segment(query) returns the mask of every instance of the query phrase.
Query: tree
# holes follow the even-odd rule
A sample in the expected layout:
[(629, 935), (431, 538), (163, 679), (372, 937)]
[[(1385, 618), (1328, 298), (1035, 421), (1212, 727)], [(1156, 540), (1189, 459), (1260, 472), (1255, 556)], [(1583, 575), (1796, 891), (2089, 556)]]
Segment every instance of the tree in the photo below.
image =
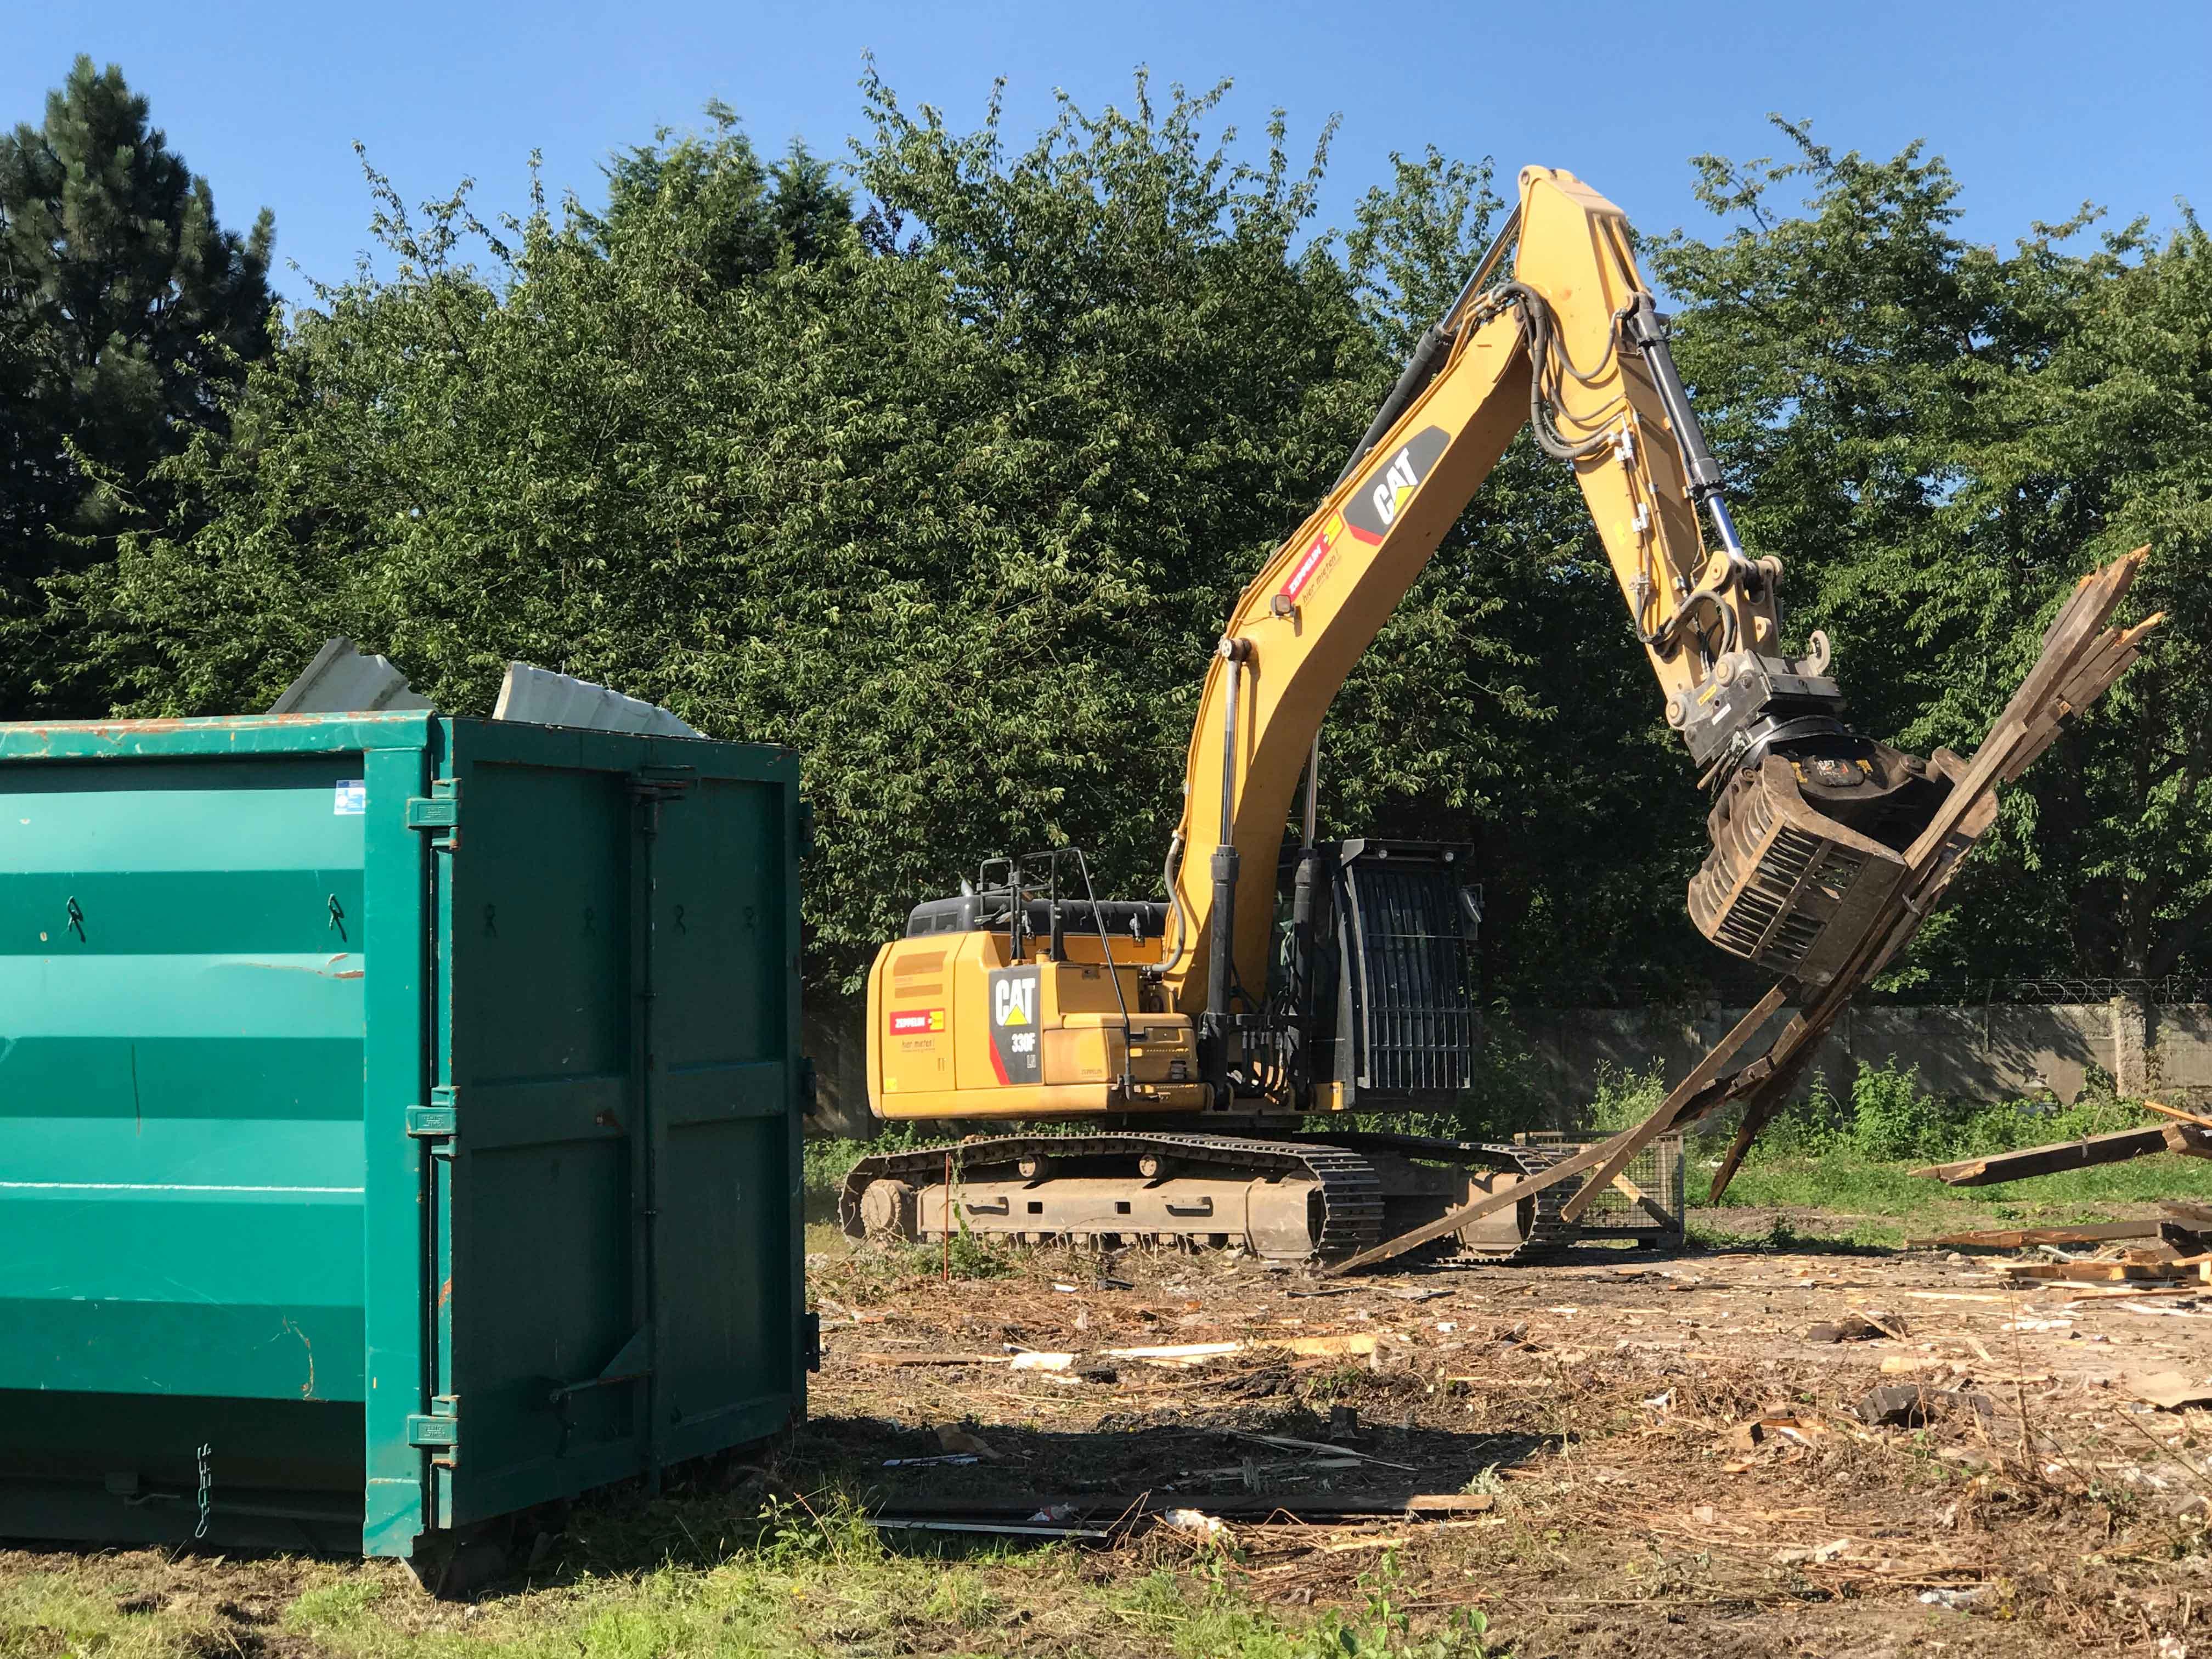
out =
[(108, 557), (122, 527), (161, 518), (163, 504), (149, 481), (158, 462), (198, 434), (225, 429), (225, 397), (270, 346), (267, 274), (274, 222), (265, 210), (245, 239), (220, 228), (208, 181), (190, 173), (113, 64), (100, 71), (80, 56), (63, 88), (49, 94), (44, 123), (0, 137), (0, 621), (8, 645), (0, 653), (0, 713), (97, 709), (106, 700), (100, 685), (78, 683), (68, 643), (44, 629), (40, 579)]
[(780, 258), (812, 264), (834, 255), (854, 236), (850, 196), (833, 182), (830, 168), (795, 139), (781, 161), (765, 167), (732, 110), (716, 100), (704, 107), (714, 131), (708, 137), (660, 129), (654, 143), (623, 149), (605, 169), (610, 199), (604, 215), (579, 214), (577, 222), (595, 226), (611, 247), (617, 248), (647, 226), (683, 225), (689, 257), (720, 284), (733, 287), (773, 269)]
[[(670, 150), (603, 216), (540, 214), (481, 270), (461, 258), (477, 228), (458, 197), (412, 216), (380, 184), (395, 275), (329, 291), (246, 386), (232, 445), (204, 442), (170, 469), (183, 507), (170, 526), (137, 533), (117, 566), (66, 586), (83, 637), (139, 713), (261, 707), (327, 632), (346, 632), (394, 656), (450, 708), (485, 708), (509, 657), (534, 659), (665, 701), (706, 730), (798, 746), (821, 827), (808, 897), (817, 986), (848, 989), (905, 909), (991, 853), (1072, 842), (1091, 849), (1104, 884), (1151, 891), (1176, 809), (1188, 724), (1208, 653), (1233, 593), (1324, 489), (1394, 373), (1401, 340), (1375, 319), (1449, 291), (1487, 226), (1486, 173), (1420, 173), (1367, 207), (1355, 271), (1305, 234), (1320, 161), (1295, 171), (1278, 117), (1261, 166), (1242, 166), (1201, 130), (1222, 91), (1089, 115), (1070, 106), (1034, 143), (1010, 154), (993, 114), (966, 135), (869, 83), (873, 131), (854, 162), (885, 240), (844, 236), (812, 264), (702, 226), (760, 222), (758, 182), (736, 145)], [(1515, 684), (1519, 618), (1500, 618), (1500, 584), (1548, 591), (1560, 567), (1492, 541), (1405, 615), (1347, 695), (1330, 754), (1330, 810), (1432, 817), (1463, 834), (1487, 817), (1542, 746), (1540, 706)], [(1443, 213), (1466, 196), (1426, 268), (1386, 268), (1398, 220)]]
[[(210, 429), (157, 471), (165, 514), (127, 532), (116, 562), (50, 584), (59, 617), (132, 713), (181, 714), (262, 708), (329, 633), (345, 633), (399, 661), (447, 709), (481, 712), (518, 656), (664, 701), (707, 732), (798, 748), (820, 827), (805, 892), (814, 994), (851, 992), (879, 941), (986, 854), (1073, 843), (1090, 849), (1102, 891), (1155, 892), (1205, 660), (1235, 593), (1326, 489), (1413, 339), (1461, 284), (1498, 216), (1488, 165), (1401, 159), (1340, 239), (1314, 234), (1324, 142), (1297, 165), (1279, 114), (1250, 161), (1215, 121), (1224, 88), (1087, 112), (1071, 104), (1028, 142), (906, 109), (871, 76), (868, 131), (849, 157), (861, 221), (817, 163), (763, 169), (738, 131), (627, 153), (606, 213), (539, 210), (511, 235), (491, 236), (459, 195), (412, 212), (376, 180), (392, 274), (322, 291), (235, 398), (230, 440)], [(2147, 538), (2184, 641), (2204, 629), (2206, 269), (2202, 232), (2068, 253), (2055, 230), (2002, 257), (1954, 236), (1949, 173), (1913, 150), (1884, 163), (1805, 148), (1788, 167), (1708, 166), (1708, 198), (1736, 225), (1719, 241), (1662, 240), (1652, 254), (1680, 305), (1680, 350), (1754, 551), (1788, 558), (1794, 627), (1828, 628), (1861, 728), (1919, 749), (1974, 740), (2033, 652), (2042, 622), (2087, 562)], [(1488, 889), (1486, 985), (1498, 999), (1650, 1000), (1760, 988), (1689, 927), (1681, 892), (1705, 849), (1702, 807), (1570, 472), (1524, 442), (1512, 447), (1338, 697), (1324, 732), (1324, 827), (1471, 842)], [(1972, 972), (2136, 961), (2069, 917), (2147, 915), (2135, 937), (2186, 955), (2212, 895), (2203, 834), (2203, 653), (2169, 648), (2043, 761), (1907, 970)], [(1774, 206), (1775, 185), (1802, 176), (1813, 199), (1795, 216)]]
[[(1887, 161), (1833, 153), (1798, 124), (1778, 123), (1796, 153), (1784, 164), (1701, 160), (1703, 198), (1735, 227), (1717, 244), (1680, 236), (1660, 245), (1656, 264), (1680, 307), (1680, 357), (1714, 444), (1735, 477), (1747, 540), (1791, 563), (1787, 587), (1803, 623), (1828, 630), (1860, 728), (1918, 750), (1973, 744), (2034, 657), (2049, 618), (2089, 565), (2147, 541), (2155, 555), (2134, 614), (2162, 608), (2173, 617), (2163, 641), (2007, 796), (2001, 821), (1915, 947), (1901, 977), (2162, 974), (2184, 963), (2212, 920), (2211, 796), (2212, 686), (2200, 669), (2212, 605), (2204, 552), (2212, 542), (2212, 482), (2200, 439), (2212, 393), (2212, 261), (2193, 217), (2162, 249), (2133, 225), (2069, 252), (2095, 214), (2037, 228), (2007, 254), (1956, 235), (1958, 185), (1945, 165), (1912, 146)], [(1802, 214), (1779, 211), (1773, 194), (1787, 180), (1811, 186)]]

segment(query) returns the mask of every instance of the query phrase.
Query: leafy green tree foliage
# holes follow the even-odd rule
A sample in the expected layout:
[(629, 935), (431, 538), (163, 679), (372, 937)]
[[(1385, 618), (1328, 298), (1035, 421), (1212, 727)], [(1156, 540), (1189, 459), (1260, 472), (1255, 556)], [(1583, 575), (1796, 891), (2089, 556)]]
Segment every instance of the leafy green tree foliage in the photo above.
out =
[[(1737, 227), (1717, 244), (1676, 237), (1657, 249), (1658, 268), (1682, 305), (1680, 356), (1709, 430), (1734, 475), (1747, 540), (1790, 562), (1787, 590), (1805, 624), (1826, 629), (1860, 727), (1911, 748), (1971, 747), (2033, 659), (2050, 617), (2089, 565), (2148, 541), (2154, 553), (2136, 612), (2164, 608), (2174, 620), (2153, 655), (2038, 763), (1915, 951), (1905, 980), (1942, 972), (2002, 979), (2026, 972), (2159, 975), (2184, 963), (2212, 920), (2212, 860), (2206, 858), (2209, 687), (2203, 672), (2212, 473), (2202, 441), (2212, 358), (2212, 274), (2204, 234), (2192, 218), (2162, 247), (2130, 226), (2080, 254), (2064, 249), (2094, 216), (2040, 228), (2006, 255), (1956, 235), (1958, 184), (1942, 163), (1911, 148), (1887, 161), (1835, 154), (1785, 123), (1796, 155), (1785, 163), (1702, 161), (1704, 199)], [(1777, 189), (1792, 180), (1810, 188), (1802, 214), (1778, 211)]]
[[(867, 82), (872, 131), (852, 160), (871, 204), (866, 232), (769, 230), (829, 188), (809, 166), (765, 176), (734, 129), (623, 158), (605, 215), (538, 213), (508, 246), (475, 224), (460, 197), (411, 215), (380, 181), (380, 224), (397, 258), (393, 277), (327, 291), (239, 403), (236, 445), (203, 444), (171, 471), (191, 511), (135, 540), (116, 568), (69, 586), (72, 619), (142, 712), (261, 707), (327, 633), (344, 631), (396, 657), (448, 708), (483, 709), (509, 657), (538, 660), (665, 701), (710, 732), (793, 743), (805, 757), (821, 830), (808, 895), (817, 981), (847, 989), (905, 909), (991, 853), (1073, 842), (1093, 851), (1103, 890), (1154, 891), (1201, 674), (1231, 597), (1327, 488), (1412, 338), (1456, 289), (1497, 211), (1487, 171), (1425, 157), (1365, 201), (1343, 258), (1308, 234), (1322, 155), (1295, 167), (1279, 115), (1256, 167), (1204, 132), (1222, 91), (1088, 114), (1072, 106), (1027, 146), (1007, 145), (995, 109), (966, 134)], [(1595, 785), (1605, 769), (1686, 793), (1650, 731), (1650, 697), (1569, 479), (1518, 452), (1345, 692), (1330, 731), (1326, 798), (1336, 826), (1480, 839), (1505, 874), (1496, 985), (1586, 963), (1621, 916), (1591, 918), (1571, 889), (1617, 870), (1636, 805)], [(1642, 915), (1670, 910), (1673, 891), (1635, 886)]]
[[(1231, 599), (1326, 489), (1413, 340), (1455, 293), (1499, 219), (1489, 166), (1402, 158), (1338, 240), (1314, 233), (1325, 141), (1299, 166), (1278, 114), (1255, 166), (1216, 121), (1223, 89), (1088, 113), (1070, 104), (1033, 140), (1009, 142), (995, 106), (968, 132), (868, 79), (869, 131), (849, 157), (864, 214), (803, 151), (765, 167), (731, 119), (617, 157), (605, 213), (545, 210), (495, 235), (457, 197), (412, 211), (376, 181), (392, 275), (322, 291), (235, 399), (232, 440), (210, 430), (156, 472), (166, 507), (106, 566), (50, 585), (87, 665), (142, 714), (260, 708), (331, 632), (390, 653), (447, 708), (483, 711), (508, 659), (529, 659), (665, 702), (707, 731), (799, 748), (821, 827), (806, 897), (816, 988), (848, 992), (905, 910), (991, 854), (1073, 842), (1091, 850), (1102, 891), (1155, 892), (1201, 673)], [(2148, 538), (2177, 639), (2045, 759), (1908, 971), (2114, 970), (2185, 961), (2212, 908), (2201, 815), (2203, 596), (2208, 261), (2195, 223), (2160, 247), (2128, 231), (2081, 255), (2054, 229), (2002, 256), (1955, 237), (1954, 182), (1938, 161), (1834, 156), (1804, 139), (1789, 166), (1705, 164), (1706, 199), (1735, 227), (1711, 244), (1677, 236), (1650, 250), (1680, 308), (1680, 348), (1754, 551), (1787, 558), (1796, 626), (1827, 628), (1863, 729), (1917, 747), (1972, 742), (2032, 655), (2048, 614), (2088, 562)], [(1486, 986), (1506, 999), (1644, 1000), (1755, 988), (1689, 928), (1682, 886), (1705, 850), (1701, 810), (1571, 475), (1524, 442), (1511, 449), (1336, 701), (1323, 738), (1326, 829), (1472, 841), (1489, 894)], [(1800, 213), (1775, 203), (1790, 180), (1811, 189)]]
[(220, 228), (207, 180), (191, 173), (112, 64), (102, 71), (80, 56), (64, 86), (49, 95), (44, 123), (0, 137), (0, 715), (104, 702), (98, 684), (63, 690), (74, 668), (69, 642), (46, 628), (39, 579), (108, 556), (119, 528), (163, 508), (149, 475), (194, 434), (223, 431), (226, 395), (242, 378), (243, 366), (270, 350), (266, 275), (274, 229), (265, 210), (246, 238)]

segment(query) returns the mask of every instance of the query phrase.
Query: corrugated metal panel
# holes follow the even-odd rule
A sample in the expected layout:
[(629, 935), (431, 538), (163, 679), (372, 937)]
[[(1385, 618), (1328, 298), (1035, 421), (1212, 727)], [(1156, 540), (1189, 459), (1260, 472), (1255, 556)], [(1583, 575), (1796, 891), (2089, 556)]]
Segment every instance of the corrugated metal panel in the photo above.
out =
[(581, 679), (518, 662), (510, 663), (494, 713), (495, 720), (579, 729), (697, 738), (705, 736), (666, 709)]
[(764, 1437), (802, 1407), (796, 759), (764, 747), (392, 714), (0, 728), (0, 1534), (159, 1540), (193, 1535), (206, 1491), (210, 1542), (414, 1553), (422, 1537)]
[(431, 702), (413, 690), (405, 676), (386, 658), (361, 653), (351, 641), (342, 636), (328, 641), (310, 664), (278, 698), (269, 711), (272, 714), (335, 714), (428, 709)]

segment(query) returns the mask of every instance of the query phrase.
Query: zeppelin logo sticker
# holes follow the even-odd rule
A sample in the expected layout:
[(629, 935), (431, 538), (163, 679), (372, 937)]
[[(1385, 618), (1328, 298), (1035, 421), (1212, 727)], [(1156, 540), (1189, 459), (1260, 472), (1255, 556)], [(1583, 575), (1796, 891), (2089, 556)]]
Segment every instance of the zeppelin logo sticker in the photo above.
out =
[(1038, 1031), (1040, 972), (1034, 968), (994, 970), (990, 975), (992, 1060), (998, 1081), (1003, 1084), (1035, 1084), (1042, 1081)]
[(915, 1035), (939, 1032), (945, 1029), (945, 1012), (941, 1009), (894, 1011), (890, 1017), (890, 1030), (895, 1035)]
[(1322, 567), (1328, 553), (1342, 537), (1346, 521), (1341, 514), (1332, 514), (1322, 530), (1309, 545), (1286, 579), (1280, 591), (1283, 597), (1294, 600)]

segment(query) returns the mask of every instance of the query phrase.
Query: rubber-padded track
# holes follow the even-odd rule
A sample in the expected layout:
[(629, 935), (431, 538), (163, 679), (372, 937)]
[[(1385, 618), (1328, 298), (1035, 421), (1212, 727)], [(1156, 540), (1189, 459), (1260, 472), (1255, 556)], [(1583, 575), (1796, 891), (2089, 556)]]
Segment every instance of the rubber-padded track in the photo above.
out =
[(1010, 1164), (1030, 1154), (1060, 1159), (1105, 1157), (1134, 1159), (1148, 1153), (1226, 1167), (1248, 1176), (1303, 1176), (1317, 1182), (1323, 1200), (1319, 1254), (1326, 1259), (1354, 1253), (1380, 1241), (1382, 1200), (1380, 1182), (1364, 1158), (1330, 1144), (1280, 1139), (1249, 1139), (1198, 1134), (1109, 1133), (1076, 1135), (980, 1137), (953, 1144), (863, 1158), (848, 1173), (840, 1198), (840, 1223), (849, 1236), (861, 1236), (860, 1196), (872, 1181), (889, 1177), (923, 1182), (942, 1179), (948, 1153), (957, 1165), (969, 1170)]
[[(1060, 1159), (1110, 1158), (1129, 1160), (1152, 1153), (1255, 1178), (1291, 1175), (1315, 1180), (1322, 1198), (1322, 1224), (1313, 1259), (1326, 1261), (1354, 1254), (1381, 1242), (1382, 1185), (1364, 1152), (1535, 1175), (1557, 1159), (1538, 1147), (1386, 1133), (1356, 1133), (1316, 1138), (1247, 1139), (1219, 1135), (1114, 1132), (1073, 1135), (994, 1136), (861, 1158), (847, 1174), (840, 1196), (839, 1219), (848, 1236), (861, 1237), (861, 1196), (872, 1182), (891, 1177), (919, 1185), (943, 1180), (947, 1156), (967, 1172), (1007, 1164), (1030, 1155)], [(1532, 1226), (1517, 1248), (1504, 1252), (1470, 1252), (1455, 1240), (1406, 1255), (1405, 1265), (1431, 1265), (1442, 1259), (1506, 1264), (1549, 1255), (1573, 1240), (1577, 1230), (1558, 1217), (1571, 1186), (1564, 1182), (1535, 1196)]]

